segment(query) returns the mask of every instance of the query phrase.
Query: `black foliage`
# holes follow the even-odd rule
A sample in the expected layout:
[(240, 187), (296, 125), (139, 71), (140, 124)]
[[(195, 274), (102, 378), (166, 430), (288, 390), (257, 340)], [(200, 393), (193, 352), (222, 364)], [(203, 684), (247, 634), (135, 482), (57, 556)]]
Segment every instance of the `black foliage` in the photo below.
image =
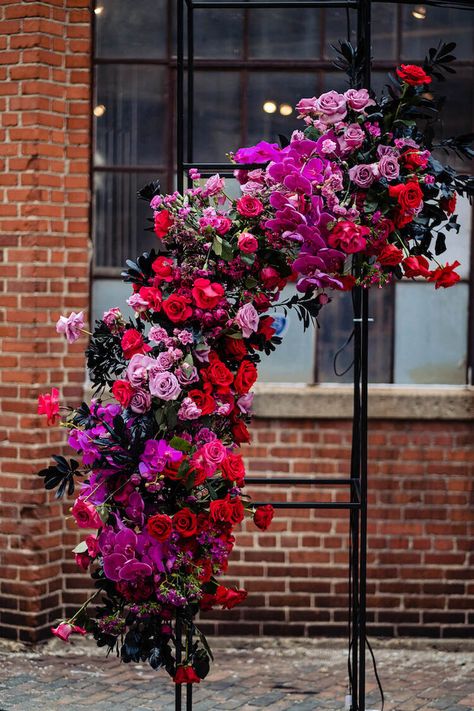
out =
[(116, 378), (124, 369), (126, 365), (123, 355), (120, 336), (111, 332), (104, 322), (97, 320), (95, 329), (86, 352), (87, 365), (92, 383), (97, 390), (107, 385), (111, 385)]
[(139, 631), (135, 628), (129, 630), (125, 636), (124, 643), (121, 648), (120, 653), (123, 662), (128, 663), (131, 661), (135, 662), (139, 662), (141, 657), (141, 651), (143, 639)]
[(424, 60), (423, 65), (423, 70), (440, 81), (445, 81), (446, 77), (444, 75), (447, 73), (452, 74), (456, 71), (448, 65), (455, 60), (455, 56), (452, 53), (456, 46), (456, 42), (444, 43), (440, 41), (437, 48), (430, 48), (427, 55)]
[(129, 283), (134, 283), (143, 286), (148, 285), (148, 279), (155, 277), (152, 268), (152, 264), (159, 254), (153, 249), (149, 252), (145, 252), (134, 261), (130, 260), (126, 260), (127, 269), (121, 272), (121, 275), (124, 282)]
[(336, 52), (337, 56), (333, 63), (336, 68), (344, 72), (348, 76), (350, 87), (356, 87), (362, 85), (364, 78), (364, 74), (366, 65), (367, 49), (365, 43), (359, 43), (357, 47), (353, 47), (352, 43), (345, 41), (339, 41), (338, 45), (330, 45)]
[(208, 675), (210, 668), (210, 660), (208, 655), (204, 649), (200, 649), (194, 654), (193, 658), (192, 665), (198, 676), (203, 679)]
[(458, 136), (446, 138), (440, 141), (435, 147), (443, 149), (447, 153), (452, 150), (460, 159), (470, 159), (474, 158), (474, 149), (473, 145), (474, 141), (474, 133), (469, 133)]
[(278, 138), (280, 146), (282, 149), (286, 147), (290, 144), (290, 139), (284, 135), (282, 134), (278, 134)]
[(74, 412), (72, 419), (73, 424), (79, 427), (83, 427), (85, 429), (89, 429), (93, 427), (96, 422), (96, 418), (91, 414), (90, 409), (87, 403), (83, 402)]
[(321, 310), (322, 306), (314, 296), (312, 293), (311, 296), (295, 294), (291, 298), (284, 302), (277, 304), (277, 307), (281, 307), (287, 316), (288, 310), (293, 308), (296, 312), (299, 319), (302, 323), (305, 331), (312, 325), (320, 326), (316, 318)]
[(74, 480), (74, 476), (79, 474), (79, 464), (76, 460), (72, 459), (68, 462), (63, 456), (57, 455), (52, 455), (57, 465), (52, 465), (38, 472), (38, 476), (44, 477), (44, 485), (47, 490), (51, 490), (57, 487), (56, 498), (62, 498), (66, 490), (70, 497), (74, 492), (75, 485)]
[(152, 201), (152, 198), (160, 194), (161, 190), (161, 186), (159, 180), (156, 180), (146, 184), (137, 193), (137, 197), (148, 202)]

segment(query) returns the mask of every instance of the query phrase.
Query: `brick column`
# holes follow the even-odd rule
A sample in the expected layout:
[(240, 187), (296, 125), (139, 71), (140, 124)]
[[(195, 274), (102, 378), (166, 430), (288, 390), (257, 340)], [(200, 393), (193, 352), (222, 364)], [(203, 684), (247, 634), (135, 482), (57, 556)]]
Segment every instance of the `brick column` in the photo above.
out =
[(82, 396), (84, 375), (82, 351), (85, 343), (69, 347), (56, 335), (54, 325), (60, 313), (88, 310), (89, 282), (90, 49), (91, 17), (88, 0), (0, 0), (0, 102), (1, 118), (0, 141), (0, 243), (2, 247), (0, 313), (0, 332), (2, 356), (0, 363), (0, 435), (4, 444), (0, 466), (0, 551), (0, 636), (23, 640), (35, 640), (47, 635), (48, 624), (62, 613), (63, 518), (60, 505), (43, 491), (42, 482), (35, 474), (64, 443), (64, 433), (57, 428), (48, 429), (36, 412), (38, 394), (56, 386), (61, 390), (62, 403), (77, 403)]

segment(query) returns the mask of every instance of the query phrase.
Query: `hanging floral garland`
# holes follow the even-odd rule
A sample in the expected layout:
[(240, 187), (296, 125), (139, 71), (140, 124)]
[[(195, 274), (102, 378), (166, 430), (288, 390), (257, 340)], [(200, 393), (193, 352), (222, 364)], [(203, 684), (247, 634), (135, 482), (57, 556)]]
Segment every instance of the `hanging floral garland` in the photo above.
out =
[[(82, 461), (55, 456), (55, 464), (40, 472), (47, 489), (57, 488), (57, 497), (74, 493), (76, 479), (83, 479), (71, 511), (78, 528), (91, 531), (74, 550), (77, 564), (92, 575), (97, 590), (71, 619), (61, 622), (52, 632), (66, 642), (72, 633), (92, 633), (98, 645), (117, 650), (124, 662), (148, 660), (153, 668), (164, 667), (177, 683), (199, 682), (208, 673), (211, 651), (194, 621), (198, 611), (217, 607), (229, 609), (246, 599), (246, 592), (218, 584), (234, 545), (234, 530), (248, 512), (257, 527), (265, 531), (273, 517), (272, 506), (253, 507), (244, 492), (245, 468), (237, 447), (250, 440), (248, 429), (258, 362), (280, 343), (268, 312), (291, 277), (297, 279), (298, 294), (282, 305), (294, 308), (307, 327), (335, 290), (386, 285), (401, 277), (424, 277), (440, 288), (457, 283), (456, 263), (431, 266), (433, 237), (436, 256), (445, 250), (445, 230), (460, 229), (454, 214), (457, 194), (472, 193), (472, 180), (441, 164), (432, 156), (433, 127), (439, 103), (426, 93), (434, 75), (439, 79), (451, 58), (452, 44), (429, 53), (423, 67), (401, 65), (390, 78), (389, 93), (377, 103), (365, 88), (300, 100), (297, 108), (307, 127), (282, 146), (264, 142), (235, 152), (238, 163), (262, 163), (261, 169), (236, 171), (243, 195), (235, 200), (226, 194), (225, 180), (215, 174), (203, 184), (197, 171), (190, 171), (193, 188), (162, 197), (156, 184), (145, 187), (140, 196), (150, 201), (158, 248), (127, 264), (124, 280), (133, 286), (128, 303), (135, 315), (127, 320), (117, 306), (108, 310), (90, 335), (86, 364), (97, 396), (75, 409), (67, 409), (61, 424), (69, 430), (69, 443)], [(84, 331), (83, 314), (60, 317), (56, 328), (72, 344)], [(53, 425), (60, 418), (59, 392), (55, 389), (40, 397), (38, 410)], [(189, 640), (182, 663), (177, 663), (174, 651), (177, 618)], [(344, 43), (339, 61), (353, 78), (357, 69), (357, 53)], [(441, 146), (472, 158), (469, 137), (443, 140)]]

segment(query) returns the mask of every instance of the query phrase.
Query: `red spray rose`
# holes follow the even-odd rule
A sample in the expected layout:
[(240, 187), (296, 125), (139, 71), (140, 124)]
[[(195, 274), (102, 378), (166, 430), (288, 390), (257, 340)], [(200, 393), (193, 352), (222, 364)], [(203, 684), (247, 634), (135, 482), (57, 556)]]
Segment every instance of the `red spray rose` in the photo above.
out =
[(216, 404), (214, 398), (209, 394), (205, 392), (198, 389), (194, 389), (188, 392), (188, 396), (192, 399), (200, 410), (202, 415), (208, 415), (213, 413), (216, 408)]
[(432, 79), (423, 69), (423, 68), (416, 65), (409, 65), (401, 64), (396, 70), (398, 77), (404, 82), (412, 86), (417, 86), (431, 83)]
[(162, 299), (162, 294), (160, 290), (155, 287), (140, 287), (139, 294), (142, 299), (147, 302), (148, 308), (158, 312), (161, 309)]
[(85, 629), (76, 625), (71, 624), (67, 622), (62, 622), (55, 628), (51, 628), (51, 633), (63, 641), (68, 642), (69, 638), (71, 634), (75, 633), (79, 634), (83, 636), (87, 634)]
[(444, 198), (446, 197), (441, 198), (440, 203), (441, 208), (449, 215), (453, 214), (456, 208), (457, 198), (456, 192), (454, 193), (448, 198)]
[(237, 444), (248, 443), (250, 442), (250, 434), (245, 424), (242, 420), (237, 420), (232, 427), (232, 432), (234, 440)]
[(242, 456), (237, 454), (229, 454), (221, 464), (222, 474), (224, 478), (230, 481), (243, 482), (245, 475), (245, 469)]
[(276, 330), (273, 325), (275, 320), (270, 316), (265, 316), (260, 319), (257, 333), (260, 335), (264, 335), (266, 341), (270, 340), (275, 334)]
[(225, 346), (225, 350), (226, 354), (234, 358), (239, 361), (243, 359), (248, 353), (247, 348), (243, 339), (241, 338), (236, 338), (226, 337), (224, 342)]
[(413, 277), (420, 276), (427, 277), (430, 275), (429, 264), (428, 260), (421, 255), (417, 256), (411, 256), (404, 259), (402, 264), (406, 277)]
[(257, 368), (250, 360), (243, 360), (240, 365), (234, 380), (234, 387), (237, 393), (241, 395), (247, 393), (257, 380)]
[(127, 381), (123, 380), (116, 380), (113, 384), (111, 389), (112, 393), (117, 401), (125, 408), (129, 405), (131, 400), (134, 393), (134, 389), (131, 384)]
[(178, 323), (188, 320), (192, 315), (192, 310), (190, 306), (191, 300), (186, 296), (175, 294), (171, 294), (162, 304), (163, 309), (167, 317), (174, 323)]
[(183, 508), (173, 516), (173, 528), (183, 537), (190, 537), (196, 534), (197, 530), (197, 516), (188, 508)]
[(238, 240), (238, 246), (240, 250), (244, 253), (249, 254), (256, 252), (258, 248), (258, 242), (252, 233), (244, 232), (239, 235)]
[(159, 280), (167, 282), (171, 282), (173, 278), (173, 260), (168, 257), (160, 256), (152, 262), (152, 268), (156, 276)]
[(451, 265), (447, 263), (444, 267), (439, 267), (435, 270), (432, 273), (428, 280), (435, 282), (435, 289), (450, 287), (460, 281), (461, 277), (453, 270), (460, 265), (460, 262), (456, 260)]
[(328, 240), (329, 246), (336, 249), (340, 249), (348, 254), (356, 253), (365, 249), (367, 243), (366, 238), (370, 233), (370, 229), (364, 226), (358, 225), (348, 220), (344, 220), (336, 224), (330, 232)]
[(403, 258), (403, 251), (392, 244), (387, 244), (382, 250), (378, 256), (378, 262), (383, 266), (394, 266), (399, 265)]
[(216, 232), (221, 236), (225, 235), (230, 229), (232, 225), (232, 221), (228, 217), (224, 216), (217, 216), (217, 225), (215, 228)]
[(224, 391), (228, 390), (229, 386), (233, 383), (234, 377), (232, 373), (219, 358), (215, 352), (211, 352), (209, 359), (210, 364), (203, 372), (207, 380), (212, 383), (215, 387)]
[(406, 211), (418, 208), (423, 201), (423, 193), (417, 181), (413, 180), (408, 182), (405, 184), (401, 183), (395, 186), (389, 185), (389, 195), (396, 198), (402, 210)]
[(274, 515), (274, 509), (272, 505), (268, 504), (259, 507), (256, 509), (253, 518), (253, 520), (256, 526), (261, 530), (266, 530), (270, 525)]
[(231, 609), (245, 600), (247, 596), (247, 592), (244, 590), (235, 590), (224, 587), (226, 586), (219, 585), (216, 590), (215, 596), (215, 603), (223, 606), (223, 609)]
[(186, 665), (177, 666), (175, 677), (174, 675), (173, 680), (176, 684), (185, 684), (200, 683), (200, 678), (197, 674), (192, 666)]
[(148, 519), (146, 527), (149, 534), (159, 541), (164, 541), (168, 539), (172, 531), (172, 519), (168, 515), (162, 514), (156, 514)]
[(263, 211), (263, 205), (258, 199), (248, 195), (244, 195), (243, 197), (238, 200), (236, 204), (237, 210), (242, 216), (247, 217), (256, 217), (260, 215)]
[(192, 294), (197, 306), (202, 309), (213, 309), (220, 301), (224, 294), (224, 289), (222, 285), (216, 282), (212, 284), (209, 279), (203, 278), (197, 278), (194, 283)]
[(126, 330), (122, 337), (121, 342), (124, 357), (127, 359), (131, 359), (136, 353), (143, 354), (150, 351), (151, 347), (145, 343), (142, 334), (135, 329), (131, 328)]
[(169, 230), (173, 223), (169, 211), (165, 209), (156, 213), (154, 219), (154, 230), (157, 237), (162, 238), (167, 235)]

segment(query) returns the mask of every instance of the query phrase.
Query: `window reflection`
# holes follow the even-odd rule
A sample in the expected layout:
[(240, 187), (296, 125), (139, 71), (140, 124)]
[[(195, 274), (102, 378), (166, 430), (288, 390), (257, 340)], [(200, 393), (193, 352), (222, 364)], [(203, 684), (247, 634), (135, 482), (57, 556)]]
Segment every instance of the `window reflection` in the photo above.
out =
[(129, 0), (97, 0), (95, 8), (95, 46), (96, 56), (102, 58), (138, 58), (153, 59), (165, 57), (167, 44), (166, 39), (167, 29), (166, 14), (167, 0), (138, 0), (132, 4)]

